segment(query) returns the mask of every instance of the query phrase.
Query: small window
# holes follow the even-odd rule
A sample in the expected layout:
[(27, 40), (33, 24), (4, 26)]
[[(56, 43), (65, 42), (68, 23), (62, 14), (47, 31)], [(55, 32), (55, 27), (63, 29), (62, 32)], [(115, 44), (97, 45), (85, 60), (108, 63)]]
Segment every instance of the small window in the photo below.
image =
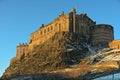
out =
[(59, 31), (61, 31), (61, 24), (59, 24)]
[(41, 30), (41, 34), (42, 36), (42, 32)]
[(48, 33), (49, 31), (49, 26), (48, 28)]
[(51, 31), (53, 29), (52, 25), (51, 27)]
[(46, 30), (44, 30), (44, 33), (46, 33)]

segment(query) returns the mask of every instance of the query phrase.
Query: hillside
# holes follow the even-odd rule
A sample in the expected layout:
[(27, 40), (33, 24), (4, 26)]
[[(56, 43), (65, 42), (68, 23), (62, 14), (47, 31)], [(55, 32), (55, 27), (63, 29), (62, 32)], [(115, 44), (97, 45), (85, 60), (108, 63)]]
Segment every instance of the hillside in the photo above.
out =
[[(21, 59), (13, 61), (10, 65), (6, 70), (1, 79), (2, 80), (7, 80), (5, 79), (14, 80), (19, 80), (17, 79), (23, 80), (27, 80), (25, 79), (32, 80), (57, 80), (80, 80), (87, 80), (96, 78), (99, 76), (103, 76), (103, 75), (112, 73), (115, 69), (117, 73), (118, 71), (119, 73), (120, 57), (120, 50), (111, 49), (109, 48), (105, 48), (101, 50), (99, 49), (96, 53), (96, 48), (91, 46), (87, 44), (88, 42), (85, 38), (85, 37), (78, 34), (67, 32), (61, 32), (57, 33), (47, 41), (44, 43), (40, 45), (34, 47), (33, 51), (30, 51), (27, 56), (25, 56), (23, 55)], [(17, 56), (14, 58), (12, 59), (17, 59)]]
[[(2, 77), (2, 78), (6, 78), (16, 76), (33, 74), (37, 74), (46, 73), (56, 70), (70, 67), (72, 65), (78, 64), (80, 63), (80, 59), (84, 57), (86, 55), (85, 53), (89, 50), (82, 44), (86, 43), (86, 42), (85, 38), (77, 34), (72, 33), (68, 32), (58, 32), (60, 33), (56, 33), (54, 36), (44, 43), (35, 47), (34, 47), (33, 51), (29, 52), (29, 55), (21, 57), (23, 58), (15, 61), (10, 64), (10, 65), (6, 70)], [(16, 59), (16, 58), (17, 57), (13, 58)]]

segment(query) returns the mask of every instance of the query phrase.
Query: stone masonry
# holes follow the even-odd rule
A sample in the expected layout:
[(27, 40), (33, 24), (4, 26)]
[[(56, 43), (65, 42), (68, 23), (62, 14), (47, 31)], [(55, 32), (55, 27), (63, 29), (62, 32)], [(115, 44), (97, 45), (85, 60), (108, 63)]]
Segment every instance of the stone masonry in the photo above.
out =
[(84, 13), (80, 14), (76, 14), (76, 10), (74, 7), (71, 12), (67, 14), (63, 14), (65, 13), (63, 12), (55, 19), (54, 20), (54, 21), (46, 25), (42, 24), (42, 26), (37, 30), (30, 35), (30, 42), (27, 44), (17, 46), (17, 55), (20, 59), (21, 58), (21, 54), (27, 55), (28, 51), (34, 50), (33, 49), (34, 47), (43, 43), (53, 36), (55, 33), (63, 31), (77, 33), (87, 38), (85, 39), (88, 40), (89, 40), (91, 45), (95, 46), (108, 47), (108, 43), (114, 39), (113, 28), (111, 25), (103, 24), (97, 24), (96, 26), (96, 21), (94, 21), (87, 16), (88, 15)]
[(109, 47), (113, 49), (120, 49), (120, 40), (114, 40), (109, 43)]

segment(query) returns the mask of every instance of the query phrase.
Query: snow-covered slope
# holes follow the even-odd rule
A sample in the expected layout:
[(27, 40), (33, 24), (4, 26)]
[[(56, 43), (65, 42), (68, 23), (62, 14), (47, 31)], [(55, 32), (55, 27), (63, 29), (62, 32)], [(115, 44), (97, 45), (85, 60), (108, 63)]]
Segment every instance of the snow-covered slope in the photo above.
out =
[(92, 55), (87, 57), (88, 60), (89, 58), (88, 62), (89, 64), (93, 64), (100, 63), (108, 61), (120, 61), (120, 50), (119, 49), (115, 49), (105, 48), (100, 51), (96, 52), (96, 54)]

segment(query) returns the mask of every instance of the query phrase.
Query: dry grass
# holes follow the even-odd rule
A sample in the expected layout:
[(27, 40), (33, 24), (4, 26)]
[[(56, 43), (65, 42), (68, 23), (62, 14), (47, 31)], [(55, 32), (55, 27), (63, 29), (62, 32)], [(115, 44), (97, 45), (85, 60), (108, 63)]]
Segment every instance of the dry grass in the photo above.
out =
[(73, 78), (85, 75), (87, 73), (92, 70), (92, 67), (87, 65), (81, 65), (80, 67), (70, 68), (63, 69), (51, 72), (53, 74), (59, 74), (64, 76)]
[(94, 65), (83, 65), (85, 64), (81, 65), (80, 65), (76, 67), (72, 68), (68, 68), (55, 71), (51, 72), (52, 73), (58, 74), (68, 77), (74, 78), (78, 77), (83, 76), (88, 73), (94, 71), (98, 72), (97, 73), (101, 72), (110, 71), (114, 69), (118, 69), (119, 67), (117, 63), (118, 62), (113, 61), (109, 61), (107, 62), (101, 63)]
[(105, 62), (99, 63), (93, 66), (93, 68), (105, 70), (106, 71), (114, 69), (118, 69), (119, 67), (118, 63), (115, 61), (109, 61)]

